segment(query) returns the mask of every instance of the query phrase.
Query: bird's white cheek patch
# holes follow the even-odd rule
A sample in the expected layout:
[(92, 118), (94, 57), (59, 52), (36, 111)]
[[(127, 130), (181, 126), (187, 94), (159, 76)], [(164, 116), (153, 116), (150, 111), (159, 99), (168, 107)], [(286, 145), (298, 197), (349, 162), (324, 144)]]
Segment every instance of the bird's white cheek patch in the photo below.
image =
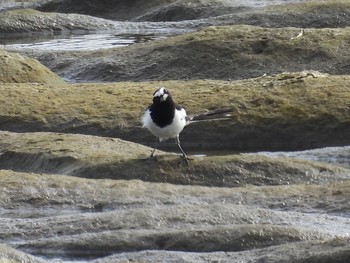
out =
[(163, 94), (162, 98), (161, 96), (161, 101), (165, 101), (167, 99), (168, 95), (169, 94)]
[(154, 95), (152, 96), (157, 97), (161, 97), (164, 93), (164, 88), (163, 87), (159, 89), (154, 93)]

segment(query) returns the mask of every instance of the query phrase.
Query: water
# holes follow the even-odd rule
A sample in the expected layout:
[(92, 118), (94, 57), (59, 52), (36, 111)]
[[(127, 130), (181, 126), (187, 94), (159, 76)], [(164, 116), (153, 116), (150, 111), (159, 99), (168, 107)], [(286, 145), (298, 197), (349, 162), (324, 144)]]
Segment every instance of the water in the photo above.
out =
[(51, 36), (29, 37), (24, 36), (13, 38), (6, 38), (6, 36), (0, 39), (0, 43), (5, 49), (24, 50), (55, 51), (73, 51), (77, 50), (82, 51), (91, 51), (101, 49), (106, 49), (126, 46), (137, 43), (141, 43), (151, 41), (157, 39), (165, 38), (170, 35), (164, 32), (136, 33), (114, 34), (109, 32), (107, 33), (78, 34)]
[(314, 161), (331, 164), (341, 166), (346, 168), (350, 168), (350, 146), (345, 146), (341, 147), (328, 147), (317, 149), (307, 150), (303, 151), (281, 152), (261, 152), (257, 153), (259, 154), (272, 157), (284, 157), (302, 159), (310, 161)]

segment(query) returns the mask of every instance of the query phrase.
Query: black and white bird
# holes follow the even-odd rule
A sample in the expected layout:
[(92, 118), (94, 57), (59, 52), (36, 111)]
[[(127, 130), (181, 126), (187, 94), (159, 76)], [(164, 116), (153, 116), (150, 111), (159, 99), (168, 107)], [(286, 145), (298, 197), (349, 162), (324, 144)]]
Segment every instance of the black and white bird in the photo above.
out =
[[(186, 125), (196, 122), (223, 119), (229, 119), (230, 115), (228, 114), (233, 111), (229, 109), (223, 109), (211, 111), (194, 115), (187, 115), (186, 110), (175, 103), (169, 91), (164, 87), (159, 87), (153, 94), (153, 103), (148, 106), (142, 119), (143, 127), (148, 129), (152, 134), (159, 138), (159, 142), (172, 138), (174, 138), (181, 152), (184, 159), (189, 160), (180, 143), (179, 135)], [(157, 147), (155, 147), (151, 153), (150, 158), (153, 158)]]

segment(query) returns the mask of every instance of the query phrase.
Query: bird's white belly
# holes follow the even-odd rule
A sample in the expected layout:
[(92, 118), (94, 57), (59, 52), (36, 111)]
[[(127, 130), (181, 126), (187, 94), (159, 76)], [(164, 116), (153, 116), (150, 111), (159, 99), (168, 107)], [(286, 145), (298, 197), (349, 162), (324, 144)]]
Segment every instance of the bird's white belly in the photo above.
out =
[(143, 127), (145, 127), (154, 135), (159, 138), (160, 141), (165, 140), (170, 138), (174, 138), (179, 135), (181, 131), (182, 131), (186, 124), (186, 112), (183, 108), (179, 111), (177, 110), (176, 109), (174, 118), (172, 123), (164, 127), (158, 127), (152, 120), (149, 110), (148, 109), (143, 117)]

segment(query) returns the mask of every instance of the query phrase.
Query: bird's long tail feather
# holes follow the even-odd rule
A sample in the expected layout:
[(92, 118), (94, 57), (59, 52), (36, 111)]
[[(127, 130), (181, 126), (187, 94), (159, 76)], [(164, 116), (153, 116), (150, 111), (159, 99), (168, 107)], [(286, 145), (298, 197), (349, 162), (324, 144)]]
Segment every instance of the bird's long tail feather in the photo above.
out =
[(196, 122), (205, 121), (222, 120), (226, 120), (231, 119), (232, 115), (231, 116), (232, 110), (233, 109), (216, 109), (218, 110), (214, 110), (189, 116), (189, 120), (188, 118), (187, 123), (188, 124)]

